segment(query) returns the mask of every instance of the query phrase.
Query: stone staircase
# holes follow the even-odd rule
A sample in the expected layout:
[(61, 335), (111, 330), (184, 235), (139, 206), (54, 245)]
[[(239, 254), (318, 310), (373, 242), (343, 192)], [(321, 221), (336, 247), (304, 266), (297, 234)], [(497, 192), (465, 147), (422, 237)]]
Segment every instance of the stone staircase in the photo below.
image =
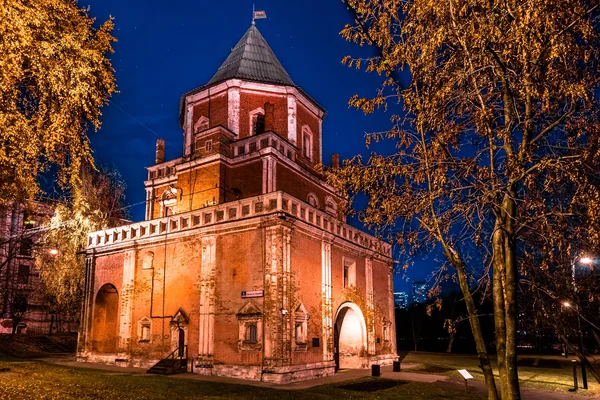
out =
[(166, 375), (170, 375), (179, 373), (183, 373), (187, 371), (187, 360), (175, 358), (176, 359), (172, 359), (167, 358), (160, 361), (149, 369), (147, 373), (153, 374)]
[(147, 371), (147, 373), (154, 374), (165, 375), (169, 375), (187, 372), (187, 344), (183, 349), (185, 350), (180, 354), (179, 348), (175, 349), (171, 354), (154, 365)]

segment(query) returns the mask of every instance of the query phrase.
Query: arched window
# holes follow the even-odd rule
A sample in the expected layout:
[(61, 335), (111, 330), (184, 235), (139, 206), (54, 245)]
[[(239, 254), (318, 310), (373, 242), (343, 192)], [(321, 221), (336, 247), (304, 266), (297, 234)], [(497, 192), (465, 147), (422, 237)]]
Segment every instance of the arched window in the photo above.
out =
[(203, 131), (209, 129), (209, 127), (210, 123), (208, 118), (204, 116), (201, 116), (197, 121), (194, 126), (194, 133), (198, 133)]
[(330, 214), (332, 215), (336, 215), (337, 213), (337, 205), (336, 203), (331, 196), (328, 196), (325, 201), (325, 211)]
[(317, 196), (313, 193), (312, 192), (308, 194), (307, 199), (308, 204), (314, 207), (319, 208), (319, 202)]
[(143, 258), (142, 267), (144, 269), (152, 269), (153, 267), (154, 252), (148, 251), (144, 254)]
[(175, 214), (175, 206), (177, 202), (177, 195), (178, 189), (171, 187), (163, 192), (161, 203), (162, 208), (161, 209), (161, 217), (170, 216)]
[(312, 132), (307, 124), (302, 127), (302, 155), (312, 161), (313, 157), (313, 137)]
[(259, 107), (249, 113), (250, 126), (249, 127), (249, 135), (254, 135), (264, 133), (265, 129), (265, 113), (263, 108)]

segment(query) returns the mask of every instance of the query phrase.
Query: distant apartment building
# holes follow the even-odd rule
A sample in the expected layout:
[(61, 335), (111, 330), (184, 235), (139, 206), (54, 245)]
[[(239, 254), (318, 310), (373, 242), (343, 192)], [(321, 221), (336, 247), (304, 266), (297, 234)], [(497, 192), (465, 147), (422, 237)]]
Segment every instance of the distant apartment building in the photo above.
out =
[(394, 305), (395, 309), (406, 309), (408, 306), (408, 294), (405, 292), (394, 292)]
[(40, 233), (40, 227), (53, 213), (53, 206), (48, 203), (36, 201), (26, 207), (20, 204), (15, 204), (5, 209), (0, 211), (0, 333), (12, 333), (15, 324), (15, 333), (48, 334), (51, 323), (51, 316), (45, 303), (40, 277), (35, 265), (34, 248)]
[(421, 304), (426, 302), (427, 300), (427, 295), (428, 291), (427, 284), (426, 282), (413, 282), (412, 287), (413, 292), (412, 293), (412, 298), (413, 304)]

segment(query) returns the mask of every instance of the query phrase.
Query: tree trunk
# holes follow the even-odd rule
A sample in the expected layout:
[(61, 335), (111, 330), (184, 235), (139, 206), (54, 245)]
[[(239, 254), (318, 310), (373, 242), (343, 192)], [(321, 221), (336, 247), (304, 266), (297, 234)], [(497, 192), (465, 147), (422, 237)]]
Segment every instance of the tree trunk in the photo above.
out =
[(504, 292), (505, 314), (506, 338), (506, 377), (507, 393), (508, 397), (504, 400), (520, 400), (520, 388), (518, 376), (517, 355), (517, 319), (518, 315), (517, 302), (518, 270), (516, 256), (516, 244), (514, 240), (514, 223), (517, 213), (515, 201), (516, 194), (511, 186), (510, 193), (505, 195), (503, 203), (506, 214), (504, 225), (505, 230), (504, 239), (504, 259), (505, 283)]
[(452, 351), (452, 347), (455, 335), (455, 332), (451, 332), (450, 331), (449, 336), (448, 346), (446, 350), (447, 353), (451, 353)]
[(446, 249), (447, 256), (455, 267), (458, 275), (460, 288), (463, 294), (469, 317), (470, 326), (474, 337), (480, 363), (480, 367), (483, 373), (488, 394), (488, 400), (499, 400), (497, 389), (494, 380), (493, 372), (482, 333), (476, 308), (471, 294), (467, 276), (464, 266), (460, 260), (451, 253), (449, 249)]
[(500, 377), (501, 397), (506, 400), (508, 389), (506, 376), (507, 372), (506, 365), (506, 329), (505, 318), (506, 316), (504, 294), (504, 269), (503, 258), (504, 248), (503, 231), (498, 220), (495, 225), (494, 232), (492, 236), (493, 277), (493, 302), (496, 344), (497, 362)]

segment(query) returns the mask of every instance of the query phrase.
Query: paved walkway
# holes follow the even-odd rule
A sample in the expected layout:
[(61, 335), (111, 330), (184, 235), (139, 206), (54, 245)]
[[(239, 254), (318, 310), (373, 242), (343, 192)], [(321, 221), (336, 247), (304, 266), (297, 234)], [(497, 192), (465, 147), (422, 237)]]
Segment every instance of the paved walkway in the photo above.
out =
[[(279, 384), (244, 380), (233, 378), (200, 375), (191, 373), (176, 374), (167, 377), (174, 379), (184, 379), (228, 383), (286, 390), (300, 390), (322, 385), (357, 379), (370, 376), (371, 371), (367, 369), (352, 369), (339, 371), (335, 375), (285, 384)], [(465, 390), (464, 381), (444, 375), (425, 374), (408, 372), (393, 372), (391, 366), (383, 366), (381, 370), (381, 377), (388, 379), (414, 381), (433, 384), (445, 388), (459, 390)], [(155, 376), (146, 373), (146, 368), (120, 367), (113, 365), (90, 363), (76, 362), (74, 357), (50, 357), (39, 360), (45, 362), (72, 367), (102, 370), (121, 375), (143, 376), (151, 378)], [(585, 396), (567, 392), (560, 392), (525, 388), (521, 388), (522, 400), (589, 400), (594, 398)], [(469, 381), (469, 392), (486, 393), (485, 385), (481, 382)], [(403, 362), (402, 367), (408, 369), (416, 365)]]

